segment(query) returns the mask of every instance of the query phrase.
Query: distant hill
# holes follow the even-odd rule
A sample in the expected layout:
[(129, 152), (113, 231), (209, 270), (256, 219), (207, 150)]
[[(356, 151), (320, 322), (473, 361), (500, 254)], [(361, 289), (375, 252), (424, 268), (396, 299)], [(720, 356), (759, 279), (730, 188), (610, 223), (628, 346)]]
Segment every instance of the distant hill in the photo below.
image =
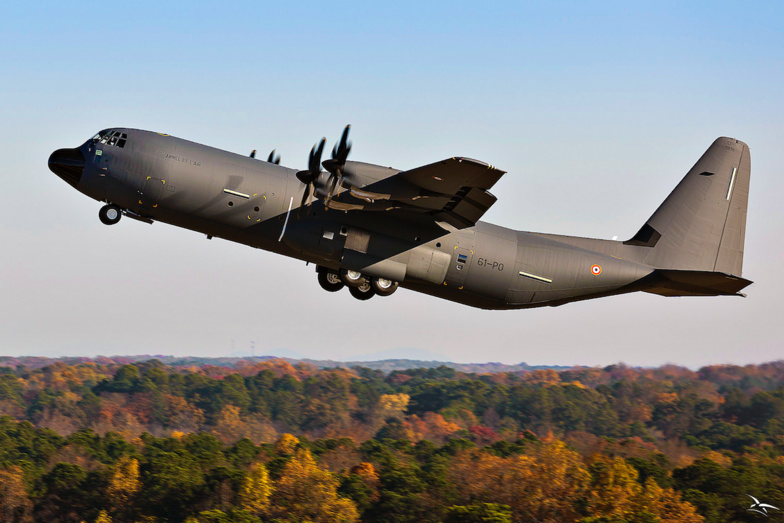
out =
[[(163, 364), (175, 367), (202, 367), (209, 366), (233, 368), (241, 364), (281, 359), (295, 365), (302, 362), (319, 368), (342, 368), (363, 367), (388, 372), (420, 368), (434, 368), (445, 366), (464, 373), (477, 373), (524, 372), (544, 369), (565, 370), (575, 367), (565, 366), (529, 365), (524, 362), (517, 364), (506, 364), (498, 362), (476, 363), (457, 363), (448, 361), (401, 358), (390, 358), (374, 360), (364, 360), (344, 361), (268, 356), (233, 356), (209, 358), (205, 357), (158, 355), (134, 355), (132, 356), (114, 356), (110, 357), (100, 356), (94, 358), (82, 357), (70, 357), (50, 358), (34, 356), (16, 357), (0, 357), (0, 366), (15, 368), (19, 366), (23, 366), (34, 369), (45, 367), (59, 361), (70, 365), (93, 361), (97, 363), (116, 363), (125, 364), (159, 359)], [(374, 354), (380, 356), (389, 351)], [(412, 348), (411, 353), (417, 353)]]
[(487, 373), (510, 372), (531, 371), (541, 369), (566, 370), (574, 367), (564, 366), (531, 366), (524, 362), (517, 364), (506, 364), (498, 362), (478, 363), (459, 363), (429, 360), (401, 359), (388, 359), (376, 361), (341, 361), (304, 359), (300, 361), (322, 368), (329, 368), (340, 367), (344, 368), (363, 367), (388, 372), (420, 368), (434, 368), (445, 366), (466, 373)]

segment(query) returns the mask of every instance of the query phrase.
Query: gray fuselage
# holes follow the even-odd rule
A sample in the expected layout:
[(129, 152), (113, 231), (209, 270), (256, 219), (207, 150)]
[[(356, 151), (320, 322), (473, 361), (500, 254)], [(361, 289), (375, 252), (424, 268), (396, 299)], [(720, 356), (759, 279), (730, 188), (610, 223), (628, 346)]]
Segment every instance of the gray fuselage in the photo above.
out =
[[(436, 223), (425, 214), (393, 209), (386, 211), (340, 211), (326, 208), (317, 200), (309, 213), (298, 213), (305, 186), (295, 175), (296, 170), (165, 135), (141, 130), (117, 128), (125, 137), (121, 146), (90, 140), (77, 149), (84, 155), (84, 168), (78, 179), (67, 179), (75, 188), (94, 199), (119, 206), (138, 218), (159, 221), (287, 256), (333, 269), (348, 268), (372, 275), (399, 280), (400, 286), (464, 304), (487, 309), (512, 309), (564, 304), (573, 301), (646, 289), (656, 268), (645, 262), (651, 247), (625, 242), (598, 240), (517, 231), (484, 222), (462, 229)], [(347, 161), (365, 188), (401, 172), (395, 169)]]

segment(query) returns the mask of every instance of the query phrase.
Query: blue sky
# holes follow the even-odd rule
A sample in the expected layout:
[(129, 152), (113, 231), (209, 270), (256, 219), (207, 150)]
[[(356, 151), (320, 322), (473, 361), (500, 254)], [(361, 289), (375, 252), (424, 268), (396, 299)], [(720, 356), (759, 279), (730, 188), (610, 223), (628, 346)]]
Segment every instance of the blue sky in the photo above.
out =
[[(782, 358), (784, 350), (780, 296), (784, 293), (781, 201), (784, 158), (784, 4), (713, 2), (548, 2), (544, 3), (408, 2), (379, 5), (367, 2), (303, 3), (111, 3), (68, 6), (58, 2), (7, 5), (0, 20), (0, 146), (5, 160), (0, 207), (0, 354), (116, 354), (145, 353), (218, 355), (255, 346), (257, 353), (286, 349), (311, 357), (341, 359), (401, 348), (427, 350), (453, 360), (570, 364), (751, 363)], [(519, 229), (606, 238), (631, 236), (717, 136), (728, 135), (749, 143), (752, 154), (752, 180), (744, 275), (755, 282), (747, 299), (668, 299), (642, 294), (530, 311), (484, 312), (404, 291), (362, 304), (343, 294), (329, 295), (318, 288), (311, 266), (159, 224), (150, 226), (125, 220), (111, 229), (97, 222), (98, 204), (71, 189), (45, 168), (51, 150), (81, 143), (99, 129), (118, 125), (156, 130), (241, 153), (277, 148), (286, 166), (304, 167), (310, 146), (323, 135), (333, 143), (346, 123), (352, 123), (353, 158), (406, 169), (456, 155), (475, 157), (509, 171), (493, 190), (500, 199), (484, 219)]]

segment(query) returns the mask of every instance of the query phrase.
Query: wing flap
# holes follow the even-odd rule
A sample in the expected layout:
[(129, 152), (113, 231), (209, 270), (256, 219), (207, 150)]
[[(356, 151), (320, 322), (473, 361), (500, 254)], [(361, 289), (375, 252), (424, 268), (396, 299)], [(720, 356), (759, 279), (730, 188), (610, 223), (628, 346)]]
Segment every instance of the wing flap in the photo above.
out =
[[(473, 226), (498, 199), (488, 191), (505, 172), (483, 162), (466, 158), (453, 158), (398, 173), (359, 188), (352, 188), (348, 193), (355, 198), (364, 200), (363, 210), (367, 211), (396, 209), (406, 212), (428, 213), (432, 216), (434, 222), (439, 221), (446, 222), (459, 229)], [(372, 195), (383, 198), (374, 199)]]

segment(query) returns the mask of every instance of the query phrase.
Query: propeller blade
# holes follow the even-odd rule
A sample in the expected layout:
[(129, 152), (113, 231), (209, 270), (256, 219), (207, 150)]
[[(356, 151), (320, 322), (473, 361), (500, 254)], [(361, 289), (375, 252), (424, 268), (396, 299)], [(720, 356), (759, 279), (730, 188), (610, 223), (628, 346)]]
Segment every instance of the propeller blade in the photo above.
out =
[(320, 159), (323, 152), (324, 145), (326, 140), (323, 137), (318, 145), (314, 145), (309, 155), (308, 168), (307, 170), (299, 171), (296, 174), (297, 178), (304, 184), (314, 183), (318, 178), (322, 172), (320, 166)]
[[(316, 190), (316, 182), (322, 173), (321, 168), (321, 159), (326, 141), (323, 137), (319, 143), (313, 146), (310, 152), (308, 162), (308, 169), (296, 173), (297, 178), (306, 186), (303, 192), (301, 203), (297, 215), (299, 219), (301, 217), (302, 209), (306, 207), (306, 213), (309, 214), (310, 210)], [(273, 158), (271, 152), (270, 158)]]
[(315, 184), (312, 182), (307, 184), (302, 198), (300, 206), (298, 210), (297, 217), (299, 220), (301, 217), (303, 207), (306, 208), (306, 215), (310, 215), (315, 189)]
[(314, 147), (311, 152), (309, 160), (309, 171), (314, 172), (320, 173), (321, 165), (321, 158), (326, 141), (326, 139), (322, 138), (318, 145), (318, 148)]
[(303, 193), (302, 199), (297, 214), (297, 219), (301, 218), (302, 209), (305, 207), (307, 199), (308, 199), (308, 195), (310, 191), (311, 184), (307, 184)]
[(254, 148), (254, 151), (253, 149), (249, 156), (251, 158), (255, 158), (256, 156), (256, 152), (257, 152)]
[(348, 136), (350, 129), (350, 124), (345, 127), (345, 128), (341, 136), (340, 142), (333, 149), (332, 158), (336, 160), (341, 164), (344, 164), (350, 152), (351, 148), (351, 144), (348, 140)]
[(347, 125), (344, 129), (339, 141), (332, 149), (331, 159), (325, 160), (322, 165), (330, 172), (330, 178), (328, 182), (330, 187), (326, 199), (325, 203), (329, 203), (335, 195), (339, 193), (342, 188), (343, 182), (343, 170), (346, 161), (351, 150), (351, 144), (348, 140), (349, 131), (351, 126)]
[[(276, 151), (274, 148), (270, 153), (267, 160), (268, 163), (273, 163), (279, 166), (281, 158), (279, 154), (276, 157)], [(255, 156), (255, 152), (254, 150), (254, 154)]]
[(325, 201), (326, 206), (329, 208), (329, 204), (334, 196), (340, 191), (339, 186), (342, 186), (342, 176), (340, 175), (340, 171), (338, 168), (330, 177), (331, 181), (331, 185), (327, 197)]

